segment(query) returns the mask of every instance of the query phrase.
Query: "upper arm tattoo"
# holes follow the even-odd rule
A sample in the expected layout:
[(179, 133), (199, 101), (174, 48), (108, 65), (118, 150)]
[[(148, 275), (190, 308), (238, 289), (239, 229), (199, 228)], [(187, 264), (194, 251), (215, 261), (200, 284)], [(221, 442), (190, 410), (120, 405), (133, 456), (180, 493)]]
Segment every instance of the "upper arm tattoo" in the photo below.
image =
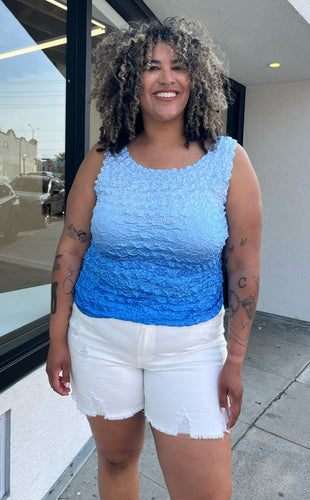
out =
[(80, 243), (86, 243), (88, 238), (87, 232), (86, 232), (81, 229), (77, 230), (73, 224), (71, 224), (73, 223), (69, 224), (67, 234), (70, 238), (80, 241)]
[(226, 245), (224, 253), (224, 262), (226, 266), (228, 262), (231, 255), (235, 252), (235, 248), (242, 247), (243, 247), (247, 244), (248, 238), (246, 237), (242, 237), (240, 240), (239, 245), (237, 244), (232, 243), (230, 246)]

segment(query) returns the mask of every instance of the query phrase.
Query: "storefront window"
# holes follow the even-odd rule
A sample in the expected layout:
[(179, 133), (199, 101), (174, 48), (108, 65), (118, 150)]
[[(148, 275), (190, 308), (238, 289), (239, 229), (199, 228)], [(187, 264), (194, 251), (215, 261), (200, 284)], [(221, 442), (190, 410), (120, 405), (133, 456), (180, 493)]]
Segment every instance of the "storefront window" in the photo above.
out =
[(49, 313), (51, 270), (57, 243), (62, 230), (65, 207), (65, 100), (66, 74), (66, 2), (27, 0), (0, 0), (1, 31), (0, 36), (0, 305), (1, 314), (0, 338), (12, 331)]

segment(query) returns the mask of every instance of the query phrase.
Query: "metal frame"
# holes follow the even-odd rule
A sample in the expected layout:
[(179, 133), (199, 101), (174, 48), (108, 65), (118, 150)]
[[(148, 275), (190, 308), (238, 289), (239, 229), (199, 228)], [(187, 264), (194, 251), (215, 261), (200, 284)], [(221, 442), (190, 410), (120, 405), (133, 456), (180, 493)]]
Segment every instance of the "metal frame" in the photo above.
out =
[(66, 195), (67, 197), (80, 164), (89, 148), (89, 135), (90, 107), (89, 96), (90, 92), (91, 50), (91, 22), (92, 0), (87, 0), (81, 3), (74, 0), (68, 0), (67, 5), (67, 47), (66, 80), (66, 167)]
[(148, 20), (157, 19), (153, 12), (149, 8), (142, 0), (133, 0), (129, 1), (119, 0), (107, 0), (113, 9), (122, 17), (127, 21), (133, 20), (140, 19)]
[(244, 118), (246, 87), (232, 79), (230, 81), (231, 87), (231, 91), (234, 98), (234, 102), (229, 106), (227, 114), (227, 134), (237, 140), (239, 144), (243, 145)]
[(4, 389), (43, 363), (46, 359), (49, 341), (48, 337), (49, 321), (49, 316), (47, 315), (20, 328), (1, 337), (0, 354), (0, 391)]
[(4, 460), (0, 465), (1, 476), (0, 480), (2, 484), (4, 491), (0, 499), (3, 500), (10, 497), (10, 472), (11, 452), (10, 445), (11, 423), (11, 410), (9, 410), (2, 415), (1, 414), (0, 429), (0, 437), (1, 441), (0, 456), (0, 460)]

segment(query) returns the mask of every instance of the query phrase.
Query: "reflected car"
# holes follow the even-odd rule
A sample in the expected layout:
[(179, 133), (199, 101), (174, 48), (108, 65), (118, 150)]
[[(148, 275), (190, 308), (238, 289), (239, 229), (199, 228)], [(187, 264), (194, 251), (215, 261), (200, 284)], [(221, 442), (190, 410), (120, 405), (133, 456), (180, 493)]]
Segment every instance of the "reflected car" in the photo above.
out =
[(5, 239), (10, 241), (16, 239), (18, 231), (18, 226), (19, 212), (20, 204), (18, 196), (9, 184), (1, 180), (0, 181), (0, 233)]
[(17, 194), (19, 198), (21, 210), (21, 220), (24, 230), (45, 227), (48, 223), (50, 215), (54, 215), (63, 214), (65, 209), (65, 194), (64, 183), (57, 177), (52, 177), (44, 175), (28, 174), (21, 174), (13, 179), (10, 183), (11, 186)]

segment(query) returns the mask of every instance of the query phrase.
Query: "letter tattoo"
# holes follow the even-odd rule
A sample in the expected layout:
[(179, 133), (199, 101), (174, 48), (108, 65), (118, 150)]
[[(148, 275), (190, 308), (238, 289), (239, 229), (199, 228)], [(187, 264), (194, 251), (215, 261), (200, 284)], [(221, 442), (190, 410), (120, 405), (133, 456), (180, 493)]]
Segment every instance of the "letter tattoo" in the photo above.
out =
[(245, 288), (246, 286), (246, 279), (247, 281), (246, 277), (241, 277), (238, 282), (239, 289), (240, 288)]

